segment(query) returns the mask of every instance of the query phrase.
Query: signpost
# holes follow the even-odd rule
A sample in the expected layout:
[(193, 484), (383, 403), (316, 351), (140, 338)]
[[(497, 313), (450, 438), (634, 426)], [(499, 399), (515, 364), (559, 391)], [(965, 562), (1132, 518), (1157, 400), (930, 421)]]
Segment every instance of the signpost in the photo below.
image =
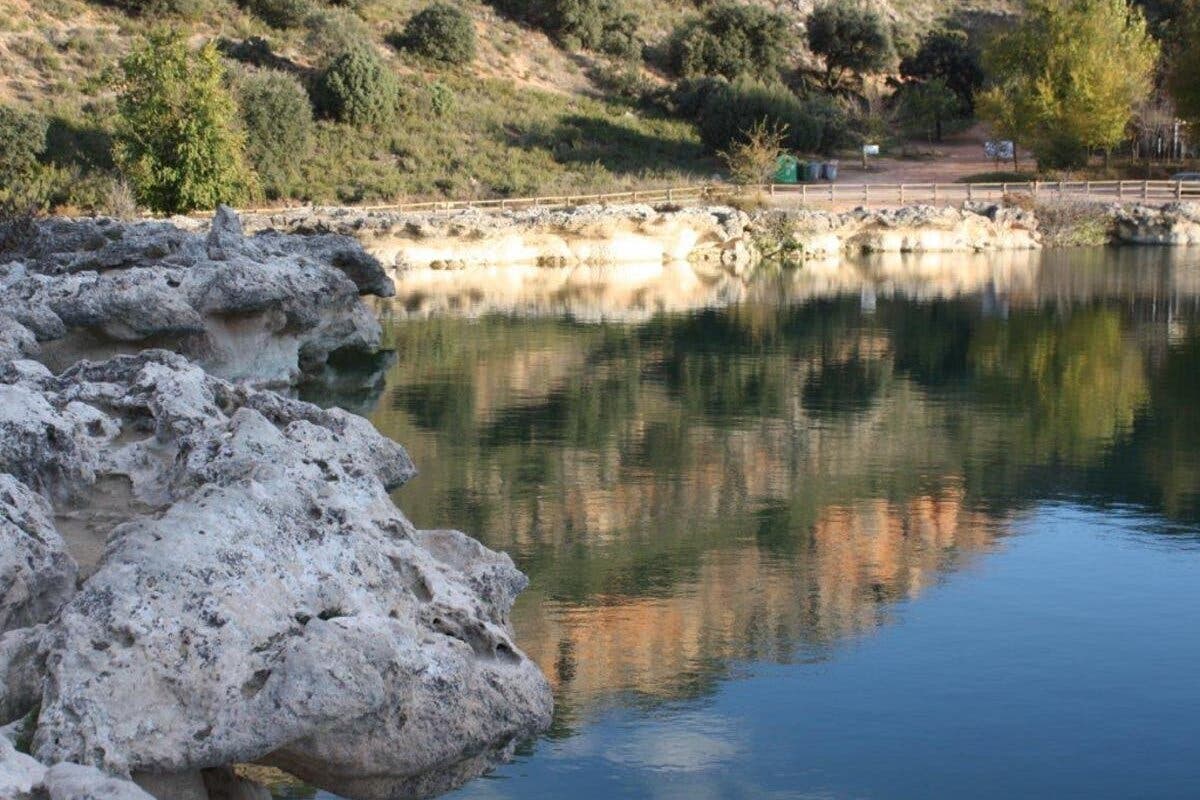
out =
[(880, 152), (880, 148), (878, 144), (864, 144), (862, 147), (862, 166), (865, 171), (867, 168), (867, 160), (868, 156), (878, 156)]

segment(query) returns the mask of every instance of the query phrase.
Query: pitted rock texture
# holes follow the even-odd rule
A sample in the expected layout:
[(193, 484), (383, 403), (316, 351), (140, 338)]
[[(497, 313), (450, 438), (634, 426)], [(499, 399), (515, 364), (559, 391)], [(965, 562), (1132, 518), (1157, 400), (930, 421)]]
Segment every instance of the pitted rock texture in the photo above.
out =
[(65, 543), (51, 522), (52, 509), (43, 498), (10, 475), (0, 475), (0, 633), (19, 628), (25, 628), (50, 619), (75, 592), (76, 564), (68, 554)]
[(55, 366), (66, 366), (81, 357), (101, 356), (153, 346), (170, 347), (199, 360), (207, 368), (226, 377), (284, 384), (320, 367), (335, 350), (376, 350), (380, 337), (379, 325), (360, 300), (360, 294), (392, 295), (393, 285), (377, 261), (352, 239), (334, 235), (297, 236), (268, 232), (246, 237), (236, 213), (222, 207), (206, 231), (189, 231), (168, 222), (122, 223), (105, 219), (53, 219), (36, 223), (0, 251), (0, 359), (38, 357)]
[[(387, 494), (416, 474), (404, 448), (379, 435), (366, 420), (212, 377), (182, 357), (159, 350), (77, 365), (56, 376), (28, 361), (0, 366), (0, 387), (8, 393), (0, 423), (0, 470), (49, 499), (87, 496), (91, 483), (121, 477), (140, 506), (110, 530), (97, 569), (42, 627), (14, 630), (0, 639), (0, 656), (9, 653), (3, 676), (26, 699), (6, 711), (24, 715), (41, 694), (32, 754), (44, 765), (78, 764), (121, 777), (174, 776), (251, 760), (283, 765), (318, 786), (349, 797), (399, 797), (426, 787), (447, 788), (482, 771), (521, 740), (548, 725), (553, 702), (544, 675), (513, 644), (508, 611), (526, 581), (510, 559), (455, 531), (417, 531)], [(40, 676), (39, 692), (28, 698), (30, 671)]]
[(1200, 244), (1200, 203), (1170, 203), (1160, 207), (1140, 205), (1118, 207), (1113, 214), (1117, 241), (1134, 244), (1175, 245), (1187, 245)]

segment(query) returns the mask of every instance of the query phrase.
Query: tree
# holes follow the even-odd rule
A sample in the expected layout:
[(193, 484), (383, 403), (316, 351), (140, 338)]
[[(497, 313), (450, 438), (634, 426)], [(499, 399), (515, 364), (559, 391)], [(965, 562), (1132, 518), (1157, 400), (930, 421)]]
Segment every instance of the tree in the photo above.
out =
[(770, 182), (778, 166), (779, 158), (783, 154), (786, 137), (786, 126), (778, 123), (771, 124), (764, 118), (753, 123), (737, 140), (733, 142), (728, 150), (719, 152), (718, 156), (724, 161), (734, 182), (741, 185), (757, 184)]
[(789, 37), (789, 26), (785, 17), (756, 5), (742, 5), (724, 2), (709, 8), (702, 18), (683, 25), (673, 34), (670, 44), (670, 63), (677, 74), (686, 77), (716, 75), (732, 80), (743, 74), (751, 74), (766, 78), (774, 78), (784, 58)]
[(1041, 166), (1062, 167), (1082, 165), (1090, 149), (1108, 150), (1122, 140), (1136, 103), (1150, 93), (1159, 48), (1148, 33), (1144, 19), (1123, 0), (1030, 0), (1025, 17), (1014, 29), (997, 37), (985, 51), (984, 64), (993, 84), (976, 99), (980, 115), (991, 122), (998, 133), (1030, 144)]
[(963, 31), (952, 29), (938, 29), (930, 33), (922, 39), (916, 52), (900, 61), (900, 73), (906, 79), (926, 82), (939, 79), (957, 95), (962, 106), (968, 113), (973, 110), (973, 96), (983, 82), (983, 72), (978, 50), (970, 44), (967, 34)]
[(944, 79), (937, 77), (926, 82), (907, 84), (898, 91), (900, 116), (908, 127), (919, 131), (933, 141), (942, 142), (945, 123), (959, 115), (963, 108), (959, 96), (949, 88)]
[(1181, 22), (1171, 49), (1168, 86), (1179, 115), (1195, 126), (1200, 126), (1200, 1), (1194, 0), (1189, 4), (1189, 12), (1181, 17)]
[(316, 84), (316, 97), (318, 108), (333, 119), (358, 126), (378, 126), (390, 121), (396, 109), (398, 87), (394, 77), (374, 52), (364, 47), (356, 47), (339, 54), (321, 74)]
[(826, 67), (825, 81), (827, 88), (832, 89), (838, 86), (847, 72), (858, 75), (885, 70), (894, 62), (895, 54), (891, 30), (883, 16), (876, 10), (853, 0), (831, 0), (814, 8), (808, 20), (807, 31), (809, 49), (824, 60)]
[(245, 158), (245, 137), (237, 123), (237, 106), (224, 85), (225, 73), (217, 49), (211, 41), (197, 52), (190, 51), (182, 34), (162, 31), (151, 34), (147, 42), (122, 60), (118, 102), (119, 117), (114, 150), (115, 161), (131, 181), (139, 202), (152, 209), (172, 213), (214, 208), (218, 203), (239, 203), (251, 193), (256, 179)]
[(466, 64), (474, 59), (476, 51), (475, 29), (470, 17), (456, 7), (441, 2), (432, 4), (413, 16), (406, 25), (401, 40), (403, 47), (423, 57), (452, 64)]
[(268, 197), (284, 196), (298, 176), (297, 164), (308, 151), (312, 135), (313, 115), (308, 94), (296, 79), (284, 73), (275, 71), (261, 71), (245, 77), (238, 86), (237, 97), (247, 136), (247, 151)]

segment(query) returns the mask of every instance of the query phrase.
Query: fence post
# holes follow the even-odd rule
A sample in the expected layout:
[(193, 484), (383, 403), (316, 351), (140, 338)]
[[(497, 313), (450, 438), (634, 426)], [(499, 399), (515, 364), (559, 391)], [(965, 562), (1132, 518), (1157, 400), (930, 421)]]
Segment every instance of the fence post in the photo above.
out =
[(801, 184), (800, 201), (800, 205), (802, 206), (806, 205), (807, 199), (807, 184)]
[(899, 186), (899, 202), (902, 206), (904, 202), (904, 197), (905, 185), (901, 183)]
[(869, 201), (869, 184), (863, 184), (863, 202), (865, 206)]
[(1119, 202), (1123, 200), (1123, 192), (1124, 180), (1118, 180), (1117, 185), (1117, 198)]
[(835, 203), (835, 184), (831, 182), (829, 185), (829, 198), (831, 203)]
[(967, 182), (967, 200), (972, 202), (973, 198), (973, 184)]
[(1032, 195), (1035, 200), (1037, 199), (1040, 186), (1040, 182), (1036, 180), (1032, 182)]
[(667, 199), (668, 203), (673, 202), (673, 189), (668, 188), (667, 193)]
[(1175, 184), (1175, 198), (1178, 200), (1182, 198), (1182, 181), (1177, 180)]
[(1091, 181), (1088, 179), (1085, 183), (1085, 199), (1091, 199), (1092, 191)]
[(1009, 193), (1008, 184), (1007, 182), (1002, 182), (1001, 184), (1002, 198), (1007, 197)]
[(1145, 201), (1148, 199), (1148, 193), (1149, 189), (1148, 185), (1148, 181), (1143, 181), (1142, 184), (1142, 193), (1141, 191), (1142, 200)]
[(776, 191), (776, 185), (773, 181), (769, 186), (769, 194), (772, 198), (775, 197)]

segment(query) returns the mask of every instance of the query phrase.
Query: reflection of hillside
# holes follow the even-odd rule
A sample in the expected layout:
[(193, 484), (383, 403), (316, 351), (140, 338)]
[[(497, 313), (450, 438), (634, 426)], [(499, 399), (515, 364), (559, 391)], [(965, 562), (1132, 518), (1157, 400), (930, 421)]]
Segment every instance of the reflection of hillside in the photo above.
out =
[(616, 691), (667, 699), (703, 690), (739, 659), (818, 657), (822, 649), (881, 623), (893, 607), (991, 547), (1025, 503), (1104, 484), (1107, 496), (1144, 498), (1182, 516), (1199, 511), (1194, 421), (1179, 411), (1194, 401), (1200, 356), (1192, 317), (1148, 318), (1124, 300), (1043, 308), (1008, 298), (898, 302), (880, 293), (870, 309), (857, 296), (804, 303), (746, 301), (720, 311), (659, 315), (637, 325), (589, 325), (553, 318), (436, 318), (395, 324), (390, 331), (398, 357), (372, 421), (409, 448), (422, 473), (398, 498), (417, 524), (452, 523), (511, 553), (532, 580), (513, 613), (520, 641), (551, 675), (567, 710), (585, 711)]
[(614, 692), (628, 691), (662, 697), (678, 697), (704, 687), (703, 676), (732, 660), (787, 660), (800, 648), (820, 649), (853, 634), (869, 630), (886, 619), (890, 602), (916, 596), (944, 571), (991, 547), (1000, 526), (983, 515), (963, 509), (961, 492), (952, 489), (935, 496), (923, 495), (901, 504), (876, 499), (825, 508), (806, 535), (804, 550), (783, 557), (761, 546), (723, 548), (704, 553), (694, 576), (674, 587), (666, 596), (638, 597), (608, 596), (586, 605), (559, 603), (536, 592), (519, 605), (516, 624), (522, 645), (543, 667), (570, 708), (586, 707)]

